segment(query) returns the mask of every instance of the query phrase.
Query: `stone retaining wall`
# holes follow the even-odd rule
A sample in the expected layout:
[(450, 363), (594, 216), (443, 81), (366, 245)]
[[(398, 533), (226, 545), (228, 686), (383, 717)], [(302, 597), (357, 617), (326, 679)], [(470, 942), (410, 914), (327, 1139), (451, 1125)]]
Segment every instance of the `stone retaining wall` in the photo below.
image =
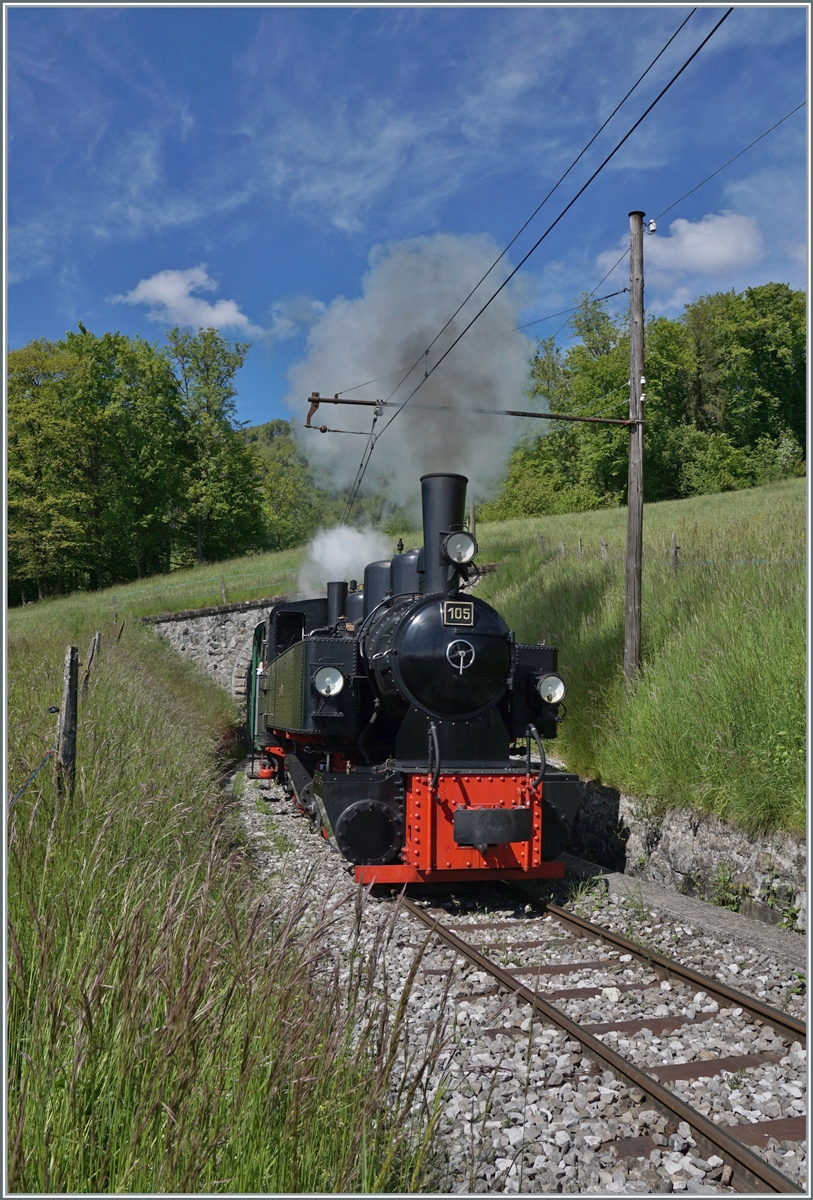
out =
[(144, 618), (145, 623), (152, 624), (158, 636), (169, 641), (177, 651), (201, 667), (240, 704), (245, 701), (245, 675), (251, 662), (254, 630), (274, 604), (289, 600), (290, 596), (282, 595), (258, 600), (179, 612)]
[(607, 868), (722, 905), (756, 919), (798, 930), (806, 929), (806, 847), (804, 841), (783, 833), (758, 837), (744, 833), (716, 817), (676, 808), (654, 818), (639, 799), (589, 781), (581, 782), (582, 799), (568, 851)]

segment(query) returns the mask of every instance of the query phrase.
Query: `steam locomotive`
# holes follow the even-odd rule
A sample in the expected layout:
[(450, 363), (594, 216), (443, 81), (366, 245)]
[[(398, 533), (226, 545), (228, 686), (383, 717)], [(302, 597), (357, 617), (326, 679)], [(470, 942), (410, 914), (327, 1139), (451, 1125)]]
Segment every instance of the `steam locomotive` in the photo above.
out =
[(365, 566), (363, 590), (344, 581), (328, 582), (326, 598), (287, 601), (274, 606), (255, 630), (253, 659), (247, 680), (249, 734), (254, 752), (260, 755), (259, 777), (283, 782), (337, 852), (354, 867), (357, 882), (393, 884), (480, 879), (558, 878), (565, 869), (556, 859), (566, 845), (578, 803), (578, 777), (547, 765), (542, 739), (555, 738), (565, 692), (554, 646), (519, 644), (496, 609), (465, 590), (475, 577), (476, 539), (464, 526), (467, 478), (456, 474), (432, 474), (421, 477), (424, 545)]

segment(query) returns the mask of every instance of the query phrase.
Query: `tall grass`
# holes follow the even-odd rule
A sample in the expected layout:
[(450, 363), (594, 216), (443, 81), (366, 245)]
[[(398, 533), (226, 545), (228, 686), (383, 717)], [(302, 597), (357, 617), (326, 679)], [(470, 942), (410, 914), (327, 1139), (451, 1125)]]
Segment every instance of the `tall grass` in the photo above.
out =
[[(645, 506), (642, 668), (633, 690), (623, 684), (624, 565), (625, 509), (486, 525), (478, 532), (483, 555), (498, 560), (498, 574), (484, 578), (478, 593), (495, 604), (521, 639), (559, 645), (561, 667), (568, 683), (568, 717), (560, 727), (559, 751), (573, 769), (645, 798), (654, 812), (675, 804), (715, 813), (753, 831), (785, 830), (799, 834), (805, 830), (804, 777), (805, 717), (805, 557), (804, 480), (745, 491)], [(681, 548), (678, 574), (673, 578), (668, 557), (673, 529)], [(608, 547), (607, 562), (600, 559), (600, 537)], [(536, 534), (544, 537), (546, 550), (541, 555)], [(581, 536), (583, 558), (576, 553)]]
[(278, 898), (257, 891), (233, 811), (217, 786), (218, 752), (235, 717), (229, 698), (136, 624), (116, 643), (106, 606), (86, 597), (23, 610), (10, 619), (9, 727), (10, 787), (18, 788), (51, 744), (49, 704), (58, 702), (62, 659), (69, 640), (87, 646), (96, 626), (103, 630), (102, 652), (79, 710), (78, 773), (73, 801), (58, 796), (49, 764), (10, 810), (8, 832), (8, 1184), (22, 1192), (301, 1192), (420, 1189), (423, 1155), (413, 1147), (411, 1117), (424, 1064), (400, 1067), (402, 1010), (392, 1014), (379, 967), (386, 929), (372, 954), (342, 937), (342, 958), (332, 955), (335, 902), (313, 908), (307, 887)]

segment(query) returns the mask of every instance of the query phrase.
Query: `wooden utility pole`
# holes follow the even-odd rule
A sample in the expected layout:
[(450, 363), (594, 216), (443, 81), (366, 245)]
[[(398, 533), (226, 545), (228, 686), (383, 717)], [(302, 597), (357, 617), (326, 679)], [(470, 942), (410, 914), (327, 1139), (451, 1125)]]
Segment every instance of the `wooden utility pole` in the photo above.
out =
[(642, 528), (643, 522), (643, 450), (644, 346), (643, 211), (629, 212), (630, 224), (630, 419), (629, 435), (628, 512), (626, 555), (626, 581), (624, 674), (627, 685), (632, 685), (640, 665), (641, 643)]
[(78, 647), (72, 645), (67, 648), (64, 665), (62, 703), (60, 710), (57, 740), (57, 786), (61, 794), (70, 797), (73, 793), (75, 778), (77, 723), (78, 667), (79, 666)]

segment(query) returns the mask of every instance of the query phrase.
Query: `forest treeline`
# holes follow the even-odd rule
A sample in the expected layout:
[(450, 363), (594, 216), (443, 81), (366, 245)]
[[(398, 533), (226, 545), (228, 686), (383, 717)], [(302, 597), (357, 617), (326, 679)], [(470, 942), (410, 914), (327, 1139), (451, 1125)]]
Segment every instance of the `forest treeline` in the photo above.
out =
[(96, 337), (81, 325), (59, 342), (36, 340), (9, 354), (8, 389), (8, 566), (10, 602), (126, 581), (206, 559), (216, 559), (251, 550), (263, 533), (261, 476), (235, 421), (234, 378), (248, 351), (246, 343), (231, 344), (214, 330), (169, 330), (163, 348), (113, 332)]
[[(338, 521), (345, 498), (317, 485), (287, 421), (277, 420), (245, 430), (236, 419), (235, 377), (250, 347), (211, 330), (170, 329), (162, 346), (113, 332), (95, 336), (81, 325), (59, 342), (36, 340), (8, 354), (8, 601), (13, 604), (74, 590), (103, 587), (193, 564), (301, 544), (320, 526)], [(716, 293), (689, 304), (680, 319), (652, 318), (646, 325), (645, 499), (651, 501), (740, 488), (803, 473), (805, 434), (805, 295), (782, 284), (768, 284), (742, 293)], [(625, 427), (553, 423), (542, 437), (530, 421), (495, 500), (478, 508), (482, 520), (623, 505), (626, 497), (628, 432)], [(539, 341), (531, 364), (528, 394), (543, 409), (587, 415), (623, 416), (628, 403), (629, 345), (625, 322), (609, 315), (604, 304), (585, 298), (569, 323), (576, 342), (563, 352), (551, 339)], [(388, 510), (385, 496), (363, 499), (353, 519), (378, 522)]]
[[(644, 497), (651, 502), (753, 486), (804, 473), (806, 370), (806, 294), (772, 282), (740, 293), (713, 293), (687, 305), (679, 320), (651, 317), (645, 326)], [(531, 429), (516, 448), (497, 500), (482, 507), (483, 520), (587, 510), (626, 503), (629, 434), (626, 427), (552, 422), (544, 436)], [(539, 341), (531, 369), (529, 395), (550, 412), (623, 417), (629, 409), (629, 338), (626, 320), (613, 318), (601, 303), (585, 297), (570, 323), (578, 342), (563, 351), (551, 339)]]

